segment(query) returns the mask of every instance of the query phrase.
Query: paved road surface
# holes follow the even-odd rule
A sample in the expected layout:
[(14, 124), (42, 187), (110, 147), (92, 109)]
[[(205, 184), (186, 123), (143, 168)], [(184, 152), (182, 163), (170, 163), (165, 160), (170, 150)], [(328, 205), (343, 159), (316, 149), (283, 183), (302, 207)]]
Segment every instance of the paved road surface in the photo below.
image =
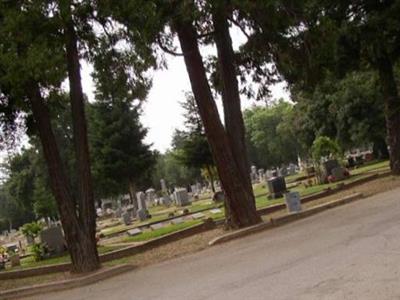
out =
[(174, 299), (221, 299), (225, 300), (236, 299), (297, 299), (380, 299), (400, 299), (400, 188), (371, 198), (358, 201), (273, 230), (267, 231), (187, 256), (127, 273), (90, 286), (33, 298), (43, 300), (50, 299), (65, 300), (80, 299), (91, 300)]

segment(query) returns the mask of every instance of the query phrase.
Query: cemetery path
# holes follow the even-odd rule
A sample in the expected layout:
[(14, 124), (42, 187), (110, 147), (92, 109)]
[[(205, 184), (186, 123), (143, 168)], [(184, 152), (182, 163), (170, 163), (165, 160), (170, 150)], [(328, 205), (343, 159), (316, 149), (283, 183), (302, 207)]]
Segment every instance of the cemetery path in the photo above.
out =
[(274, 299), (400, 299), (400, 293), (400, 208), (400, 188), (318, 214), (273, 230), (267, 231), (183, 257), (133, 271), (93, 285), (53, 294), (42, 295), (31, 299), (84, 300), (116, 299), (120, 300), (143, 299)]

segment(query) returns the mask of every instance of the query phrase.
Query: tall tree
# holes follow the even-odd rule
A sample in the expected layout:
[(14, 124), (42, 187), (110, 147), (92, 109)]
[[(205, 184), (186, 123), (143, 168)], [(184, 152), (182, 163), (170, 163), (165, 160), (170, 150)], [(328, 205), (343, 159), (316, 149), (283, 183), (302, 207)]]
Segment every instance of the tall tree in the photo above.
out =
[(194, 26), (192, 17), (194, 8), (193, 3), (185, 3), (179, 8), (178, 16), (174, 18), (172, 23), (173, 29), (177, 32), (184, 58), (192, 89), (205, 129), (206, 134), (211, 148), (223, 188), (226, 194), (228, 211), (227, 220), (230, 227), (240, 227), (252, 225), (260, 221), (260, 218), (255, 208), (254, 196), (248, 193), (247, 185), (241, 174), (241, 170), (235, 160), (227, 134), (220, 120), (217, 108), (211, 92), (198, 44), (198, 35)]
[[(33, 117), (35, 127), (40, 140), (50, 176), (51, 185), (57, 204), (71, 258), (73, 272), (86, 272), (96, 269), (100, 266), (95, 239), (95, 214), (92, 193), (84, 111), (84, 100), (80, 82), (79, 57), (77, 46), (77, 39), (72, 14), (81, 8), (83, 4), (74, 5), (69, 1), (56, 2), (38, 1), (33, 2), (25, 1), (18, 2), (1, 2), (1, 26), (0, 34), (7, 43), (2, 44), (0, 56), (0, 86), (2, 94), (5, 100), (0, 104), (12, 111), (25, 111), (28, 117)], [(51, 103), (49, 95), (60, 92), (61, 83), (69, 77), (74, 138), (78, 168), (79, 195), (75, 198), (71, 191), (70, 184), (60, 153), (53, 127), (49, 110)]]
[(218, 55), (219, 73), (222, 85), (222, 96), (224, 112), (225, 127), (229, 143), (232, 150), (235, 161), (239, 169), (239, 174), (243, 182), (245, 191), (247, 194), (246, 202), (253, 206), (251, 210), (255, 210), (255, 201), (250, 176), (250, 170), (245, 141), (245, 131), (243, 118), (241, 108), (241, 102), (237, 77), (237, 71), (232, 42), (229, 30), (228, 18), (232, 13), (229, 1), (213, 1), (212, 16), (214, 31), (214, 37)]

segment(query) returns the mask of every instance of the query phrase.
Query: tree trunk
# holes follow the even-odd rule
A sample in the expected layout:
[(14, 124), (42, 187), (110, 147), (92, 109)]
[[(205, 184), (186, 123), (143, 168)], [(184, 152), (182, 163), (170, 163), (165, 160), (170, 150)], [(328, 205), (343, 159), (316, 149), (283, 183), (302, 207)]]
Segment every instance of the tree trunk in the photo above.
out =
[(213, 16), (213, 21), (215, 33), (214, 35), (217, 49), (219, 66), (220, 68), (219, 72), (222, 84), (222, 95), (225, 123), (226, 130), (235, 161), (238, 166), (240, 172), (240, 176), (244, 183), (246, 191), (249, 195), (255, 208), (255, 200), (250, 177), (250, 169), (245, 141), (245, 130), (241, 107), (241, 102), (236, 72), (234, 53), (232, 46), (232, 42), (229, 31), (229, 25), (227, 19), (227, 3), (218, 3), (214, 5)]
[(178, 35), (181, 47), (184, 54), (184, 58), (192, 89), (212, 152), (223, 188), (227, 197), (231, 218), (229, 226), (235, 228), (252, 225), (261, 221), (260, 217), (255, 209), (253, 199), (246, 189), (246, 185), (241, 177), (239, 169), (235, 161), (234, 156), (230, 147), (228, 138), (219, 117), (218, 111), (210, 89), (201, 55), (198, 47), (197, 34), (190, 20), (180, 20), (176, 18), (173, 25)]
[(79, 186), (78, 209), (80, 221), (83, 225), (82, 231), (86, 239), (86, 247), (83, 258), (85, 268), (80, 267), (80, 270), (85, 272), (94, 270), (100, 267), (95, 236), (96, 232), (96, 216), (94, 198), (92, 184), (86, 120), (84, 106), (84, 98), (81, 81), (79, 55), (77, 45), (77, 38), (71, 14), (71, 1), (67, 0), (61, 6), (62, 13), (64, 17), (64, 22), (67, 69), (68, 73), (70, 92), (70, 98), (74, 139), (75, 153), (77, 161), (77, 174)]
[(378, 60), (379, 77), (384, 98), (385, 110), (386, 127), (388, 139), (390, 158), (390, 167), (393, 174), (400, 175), (400, 100), (393, 70), (393, 65), (385, 51), (382, 52)]
[(134, 207), (135, 213), (138, 209), (138, 204), (136, 196), (136, 186), (133, 180), (129, 180), (129, 194), (131, 202), (131, 203)]
[[(93, 253), (92, 242), (88, 237), (82, 223), (76, 215), (76, 203), (72, 196), (56, 142), (56, 140), (52, 129), (48, 110), (40, 93), (39, 87), (35, 82), (28, 89), (29, 98), (32, 108), (33, 115), (37, 127), (49, 173), (51, 187), (57, 203), (62, 224), (72, 263), (72, 272), (85, 272), (93, 270), (93, 265), (99, 266), (97, 251)], [(92, 257), (96, 257), (94, 262)]]

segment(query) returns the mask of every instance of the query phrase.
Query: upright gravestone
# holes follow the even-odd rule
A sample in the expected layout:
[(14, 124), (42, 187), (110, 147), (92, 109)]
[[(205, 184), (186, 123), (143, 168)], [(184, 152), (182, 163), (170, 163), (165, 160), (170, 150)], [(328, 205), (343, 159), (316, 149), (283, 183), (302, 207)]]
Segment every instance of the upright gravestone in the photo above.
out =
[(146, 197), (145, 193), (141, 192), (139, 192), (135, 195), (137, 196), (138, 206), (138, 210), (136, 214), (137, 218), (141, 221), (143, 221), (148, 218), (148, 213), (146, 203)]
[(301, 210), (301, 203), (300, 196), (299, 192), (288, 192), (284, 194), (285, 198), (285, 202), (288, 210), (288, 212), (292, 213), (293, 212), (300, 212)]
[(264, 170), (265, 169), (259, 169), (258, 172), (258, 180), (259, 182), (263, 182), (265, 177)]
[(283, 177), (273, 177), (269, 179), (268, 178), (267, 182), (269, 193), (271, 197), (275, 199), (278, 198), (282, 197), (283, 193), (286, 192), (286, 185), (285, 178)]
[(136, 196), (138, 203), (138, 209), (147, 209), (146, 202), (146, 196), (144, 192), (138, 192), (136, 195)]
[(254, 184), (257, 180), (257, 170), (256, 166), (252, 165), (254, 166), (251, 166), (251, 174), (250, 172), (251, 178), (251, 180)]
[(175, 201), (177, 206), (183, 206), (188, 205), (190, 204), (188, 194), (185, 188), (176, 188), (174, 193)]
[(122, 220), (125, 226), (126, 224), (126, 226), (130, 225), (132, 220), (131, 219), (131, 214), (127, 211), (123, 213), (122, 216)]
[(164, 193), (167, 193), (168, 190), (167, 189), (166, 181), (163, 179), (161, 179), (160, 182), (161, 187), (161, 191)]
[(165, 206), (170, 206), (172, 202), (172, 201), (170, 197), (171, 196), (165, 195), (162, 198), (161, 196), (160, 203)]
[(296, 173), (296, 165), (292, 163), (289, 165), (288, 172), (289, 170), (289, 175), (295, 175)]
[(47, 228), (41, 231), (40, 236), (40, 241), (48, 247), (49, 251), (54, 253), (59, 254), (64, 252), (66, 247), (65, 240), (60, 226), (57, 226), (53, 227)]
[(155, 189), (151, 188), (150, 188), (146, 190), (146, 196), (147, 202), (149, 205), (153, 205), (155, 202), (156, 197), (156, 193)]

